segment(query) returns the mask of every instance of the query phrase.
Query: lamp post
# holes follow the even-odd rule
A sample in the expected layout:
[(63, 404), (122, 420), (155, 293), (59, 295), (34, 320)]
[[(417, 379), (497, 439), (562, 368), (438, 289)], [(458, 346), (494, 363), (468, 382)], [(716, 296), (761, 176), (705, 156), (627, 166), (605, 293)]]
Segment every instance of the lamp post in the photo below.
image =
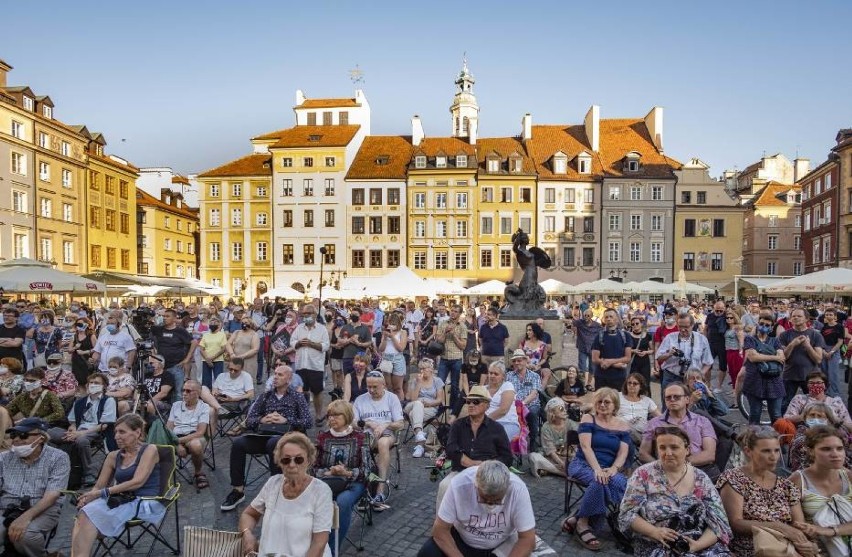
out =
[(609, 275), (609, 279), (618, 282), (623, 282), (626, 278), (628, 274), (628, 270), (625, 268), (618, 268), (610, 270)]
[(324, 284), (323, 277), (325, 256), (327, 252), (327, 248), (323, 245), (319, 250), (321, 255), (320, 266), (319, 284), (318, 297), (319, 300), (318, 315), (321, 315), (322, 301), (322, 291)]

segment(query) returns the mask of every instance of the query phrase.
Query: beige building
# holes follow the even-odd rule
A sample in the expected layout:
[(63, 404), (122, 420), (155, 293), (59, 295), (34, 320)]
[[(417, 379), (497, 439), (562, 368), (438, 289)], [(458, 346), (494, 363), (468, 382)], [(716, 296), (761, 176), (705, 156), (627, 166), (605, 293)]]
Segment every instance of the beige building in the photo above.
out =
[(197, 278), (196, 257), (196, 249), (198, 222), (198, 211), (185, 205), (181, 193), (163, 188), (159, 200), (142, 190), (136, 189), (138, 234), (137, 248), (138, 273), (141, 275), (192, 279)]
[(677, 179), (675, 202), (674, 252), (675, 278), (682, 269), (687, 281), (717, 290), (732, 281), (734, 276), (741, 273), (743, 261), (742, 254), (743, 221), (744, 209), (735, 197), (729, 194), (725, 182), (710, 178), (708, 166), (698, 158), (693, 158), (681, 168), (675, 171)]
[[(751, 194), (751, 199), (743, 203), (745, 211), (743, 222), (743, 265), (741, 274), (790, 276), (802, 274), (804, 269), (804, 254), (801, 248), (801, 188), (797, 185), (784, 184), (772, 181), (760, 187)], [(758, 181), (753, 187), (761, 186)]]

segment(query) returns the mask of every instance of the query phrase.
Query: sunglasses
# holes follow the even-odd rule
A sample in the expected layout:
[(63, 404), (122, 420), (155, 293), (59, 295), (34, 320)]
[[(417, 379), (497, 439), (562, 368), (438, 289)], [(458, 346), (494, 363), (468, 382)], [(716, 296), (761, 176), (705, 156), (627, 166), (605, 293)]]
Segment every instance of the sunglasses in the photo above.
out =
[(9, 436), (11, 440), (20, 439), (27, 439), (37, 434), (38, 433), (29, 432), (25, 433), (13, 430), (9, 432)]
[(732, 317), (726, 317), (726, 321), (732, 321), (735, 319)]
[(197, 392), (193, 389), (183, 389), (182, 392), (185, 393), (190, 393)]
[(663, 400), (670, 401), (677, 401), (687, 396), (682, 394), (680, 395), (666, 395)]
[(285, 456), (280, 459), (280, 463), (284, 466), (289, 466), (293, 462), (298, 465), (301, 465), (305, 463), (306, 459), (303, 455), (293, 457)]
[(466, 400), (465, 398), (465, 403), (470, 405), (477, 406), (486, 402), (485, 400), (478, 398), (467, 398)]

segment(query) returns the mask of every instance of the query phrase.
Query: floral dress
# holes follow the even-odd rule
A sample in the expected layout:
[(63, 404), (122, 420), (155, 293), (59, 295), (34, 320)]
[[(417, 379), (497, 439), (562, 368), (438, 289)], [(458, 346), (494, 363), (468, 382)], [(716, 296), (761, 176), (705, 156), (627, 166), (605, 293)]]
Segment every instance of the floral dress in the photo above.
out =
[(682, 497), (675, 492), (659, 462), (655, 461), (639, 467), (629, 479), (624, 497), (621, 503), (618, 524), (621, 531), (633, 538), (634, 555), (638, 557), (667, 557), (671, 552), (657, 542), (632, 531), (631, 525), (638, 516), (656, 526), (672, 527), (686, 537), (698, 539), (707, 527), (716, 534), (718, 542), (697, 554), (688, 553), (684, 555), (707, 557), (729, 556), (733, 554), (726, 547), (733, 535), (719, 495), (708, 476), (699, 469), (694, 468), (695, 479), (692, 493)]
[(55, 393), (61, 400), (72, 399), (75, 395), (78, 387), (78, 383), (76, 378), (70, 370), (65, 369), (61, 369), (58, 373), (47, 371), (43, 383), (43, 387)]
[(39, 328), (35, 330), (34, 334), (35, 350), (37, 354), (43, 353), (46, 358), (55, 353), (59, 353), (61, 344), (63, 337), (63, 332), (59, 327), (53, 326), (50, 331), (44, 331)]
[[(122, 373), (122, 374), (115, 376), (110, 375), (106, 393), (109, 396), (115, 396), (114, 393), (125, 388), (135, 389), (136, 385), (136, 381), (130, 373)], [(128, 400), (133, 397), (132, 393), (129, 397), (125, 397), (117, 400)]]
[[(801, 495), (799, 489), (787, 479), (777, 476), (775, 486), (771, 489), (763, 488), (746, 475), (740, 468), (726, 470), (717, 481), (716, 487), (721, 491), (725, 484), (730, 484), (731, 488), (743, 497), (743, 519), (767, 522), (779, 522), (787, 524), (792, 524), (792, 513), (791, 508), (800, 503)], [(752, 535), (735, 535), (729, 546), (731, 551), (739, 557), (752, 557), (755, 553)]]

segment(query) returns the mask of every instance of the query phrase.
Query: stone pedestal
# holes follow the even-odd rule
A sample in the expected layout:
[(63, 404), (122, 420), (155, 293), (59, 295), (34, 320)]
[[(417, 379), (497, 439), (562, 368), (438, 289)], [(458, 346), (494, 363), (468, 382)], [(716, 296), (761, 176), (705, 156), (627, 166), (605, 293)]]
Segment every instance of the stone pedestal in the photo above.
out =
[[(526, 325), (531, 322), (535, 322), (536, 317), (527, 318), (505, 315), (500, 317), (500, 322), (506, 326), (509, 332), (510, 336), (507, 348), (507, 370), (509, 367), (511, 354), (519, 347), (526, 334)], [(561, 355), (563, 324), (560, 318), (555, 315), (543, 317), (544, 321), (544, 330), (551, 335), (552, 343), (555, 356), (551, 353), (551, 365), (556, 366), (561, 362)]]

